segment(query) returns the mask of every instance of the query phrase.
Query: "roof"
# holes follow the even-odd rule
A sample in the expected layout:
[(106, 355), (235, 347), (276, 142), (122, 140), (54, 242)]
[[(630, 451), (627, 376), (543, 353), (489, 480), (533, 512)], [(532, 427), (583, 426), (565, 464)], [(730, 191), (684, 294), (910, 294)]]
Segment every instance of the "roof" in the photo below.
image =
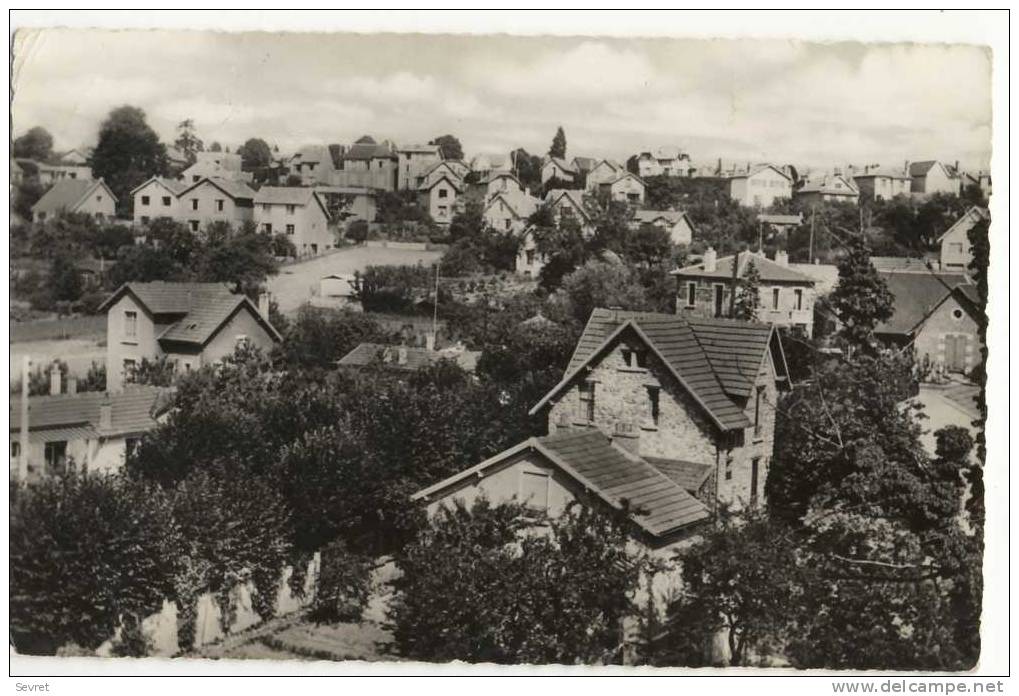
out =
[(487, 185), (502, 178), (509, 178), (516, 182), (521, 189), (525, 188), (519, 179), (512, 171), (506, 170), (501, 171), (492, 171), (479, 183)]
[(713, 470), (713, 465), (673, 459), (643, 456), (646, 461), (678, 484), (691, 494), (696, 495)]
[(957, 285), (969, 285), (969, 279), (963, 274), (936, 273), (932, 271), (926, 273), (878, 271), (894, 297), (892, 318), (875, 328), (875, 333), (888, 334), (909, 335), (916, 329)]
[(465, 182), (453, 173), (449, 173), (443, 173), (439, 176), (435, 178), (429, 178), (426, 182), (421, 185), (420, 190), (430, 190), (443, 180), (447, 181), (458, 193), (463, 191)]
[[(166, 390), (146, 385), (128, 386), (123, 392), (111, 394), (100, 392), (86, 392), (48, 396), (29, 397), (29, 431), (54, 428), (66, 429), (75, 426), (83, 428), (78, 437), (146, 432), (156, 426), (156, 419), (164, 407)], [(12, 395), (10, 405), (10, 432), (18, 431), (21, 425), (21, 397)], [(100, 407), (107, 402), (111, 407), (111, 427), (100, 429)]]
[(688, 216), (684, 211), (664, 210), (650, 210), (644, 209), (635, 211), (634, 216), (634, 220), (638, 223), (646, 223), (650, 224), (660, 219), (663, 219), (670, 224), (674, 225)]
[(622, 164), (613, 160), (605, 159), (598, 160), (593, 166), (592, 170), (604, 164), (613, 170), (620, 170), (626, 168)]
[(580, 171), (589, 171), (597, 164), (598, 160), (595, 158), (576, 156), (572, 161), (574, 168)]
[(879, 271), (894, 271), (924, 273), (930, 273), (932, 268), (929, 268), (925, 259), (912, 257), (871, 256), (870, 260), (875, 269)]
[(899, 179), (905, 179), (907, 180), (911, 178), (908, 174), (903, 171), (896, 171), (879, 168), (862, 172), (855, 173), (852, 175), (854, 179), (877, 177)]
[(909, 175), (912, 177), (919, 177), (926, 176), (933, 167), (940, 165), (945, 171), (950, 178), (956, 176), (953, 170), (949, 167), (937, 160), (929, 160), (909, 163)]
[[(473, 372), (481, 352), (456, 349), (447, 349), (434, 351), (418, 347), (394, 346), (371, 343), (361, 343), (339, 360), (337, 364), (343, 367), (363, 367), (378, 362), (389, 368), (412, 371), (430, 365), (443, 359), (454, 360), (464, 371)], [(401, 352), (405, 352), (405, 362), (399, 362)]]
[(654, 351), (665, 365), (701, 406), (716, 426), (723, 430), (746, 427), (748, 421), (741, 406), (733, 399), (744, 399), (749, 395), (767, 351), (771, 350), (778, 375), (785, 376), (787, 372), (777, 335), (771, 325), (735, 320), (698, 318), (682, 315), (637, 312), (597, 308), (592, 313), (567, 368), (566, 375), (530, 412), (535, 413), (569, 386), (590, 362), (613, 344), (629, 328)]
[(545, 196), (545, 202), (554, 207), (561, 201), (564, 197), (568, 199), (572, 206), (586, 218), (590, 217), (583, 200), (583, 192), (579, 190), (565, 189), (550, 189)]
[(174, 195), (178, 195), (188, 188), (187, 184), (178, 180), (161, 177), (152, 177), (129, 192), (132, 196), (139, 191), (150, 184), (156, 183), (171, 191)]
[(838, 280), (838, 267), (833, 264), (809, 263), (800, 263), (790, 262), (789, 267), (799, 272), (815, 281), (815, 290), (820, 294), (826, 294), (832, 291), (836, 285)]
[(342, 156), (342, 160), (368, 160), (380, 158), (389, 159), (395, 159), (396, 155), (387, 145), (375, 143), (369, 136), (364, 136), (353, 144)]
[(854, 184), (848, 179), (840, 175), (832, 177), (825, 176), (819, 178), (806, 180), (800, 188), (795, 191), (796, 194), (815, 193), (830, 195), (858, 196), (859, 193)]
[(646, 185), (643, 179), (629, 171), (623, 170), (618, 173), (615, 177), (606, 181), (600, 182), (599, 186), (610, 186), (623, 180), (628, 178), (632, 178), (643, 186), (647, 186)]
[(542, 164), (543, 167), (550, 163), (555, 163), (560, 168), (569, 173), (577, 173), (576, 167), (571, 163), (562, 158), (547, 156), (545, 160)]
[(682, 486), (640, 457), (629, 452), (594, 427), (529, 439), (481, 463), (414, 494), (411, 500), (421, 500), (480, 473), (513, 457), (528, 452), (535, 452), (613, 507), (619, 509), (624, 501), (628, 501), (635, 524), (653, 536), (659, 537), (708, 518), (710, 514), (706, 506), (685, 490)]
[(397, 152), (411, 152), (430, 153), (438, 155), (440, 153), (440, 149), (438, 145), (427, 145), (413, 144), (411, 145), (405, 145), (397, 148)]
[(939, 237), (937, 241), (940, 242), (944, 237), (963, 227), (967, 233), (978, 221), (990, 220), (989, 211), (985, 208), (977, 206), (973, 206), (966, 211), (960, 218)]
[(219, 189), (233, 199), (248, 199), (253, 200), (257, 193), (245, 183), (241, 181), (219, 177), (205, 177), (182, 191), (177, 195), (182, 196), (194, 189), (199, 187), (207, 183)]
[[(759, 274), (761, 282), (784, 282), (806, 284), (812, 285), (815, 280), (797, 271), (773, 261), (758, 253), (747, 251), (739, 252), (738, 271), (737, 275), (741, 277), (745, 274), (748, 263), (752, 259)], [(716, 259), (715, 271), (705, 271), (703, 261), (671, 272), (674, 276), (686, 277), (731, 279), (733, 274), (733, 255)]]
[(506, 195), (505, 192), (496, 192), (485, 206), (485, 213), (496, 203), (497, 200), (501, 200), (513, 213), (517, 218), (526, 218), (533, 214), (538, 207), (539, 201), (535, 198), (529, 195)]
[(30, 209), (34, 212), (56, 213), (62, 211), (74, 211), (97, 187), (103, 186), (113, 201), (117, 200), (112, 192), (102, 179), (97, 180), (81, 179), (63, 179), (56, 182)]
[(263, 186), (256, 194), (254, 200), (255, 205), (285, 205), (306, 206), (313, 202), (317, 203), (328, 218), (328, 212), (320, 198), (316, 194), (316, 189), (305, 187), (283, 187)]
[(771, 164), (759, 164), (751, 167), (749, 170), (736, 172), (722, 176), (727, 176), (727, 178), (747, 178), (755, 175), (769, 168), (780, 174), (787, 179), (792, 180), (788, 173), (781, 168)]
[(80, 271), (96, 273), (100, 273), (107, 272), (117, 264), (116, 260), (108, 260), (100, 258), (84, 257), (75, 261), (74, 266)]
[(294, 156), (300, 158), (301, 163), (308, 162), (324, 162), (332, 166), (333, 162), (330, 152), (327, 146), (321, 145), (304, 145)]

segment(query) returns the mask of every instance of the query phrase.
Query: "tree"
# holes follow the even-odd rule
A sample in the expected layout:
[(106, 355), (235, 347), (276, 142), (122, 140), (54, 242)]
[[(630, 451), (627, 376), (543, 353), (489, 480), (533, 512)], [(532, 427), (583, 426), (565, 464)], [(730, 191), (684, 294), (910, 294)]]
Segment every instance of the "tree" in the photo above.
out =
[(464, 155), (461, 143), (455, 136), (447, 134), (434, 139), (428, 144), (439, 146), (442, 159), (447, 160), (462, 160)]
[(487, 225), (483, 216), (485, 206), (481, 200), (467, 200), (464, 208), (456, 213), (450, 223), (448, 231), (450, 241), (455, 242), (462, 238), (479, 238)]
[(754, 321), (760, 304), (760, 296), (759, 285), (760, 275), (752, 258), (739, 281), (735, 303), (735, 318), (747, 321)]
[(268, 145), (264, 140), (257, 138), (249, 138), (236, 152), (242, 157), (242, 169), (245, 171), (254, 171), (258, 169), (270, 166), (272, 162), (272, 153)]
[(147, 245), (133, 245), (126, 247), (122, 247), (118, 253), (117, 263), (110, 269), (109, 276), (112, 285), (117, 286), (127, 282), (148, 282), (156, 280), (177, 281), (186, 279), (186, 275), (181, 267), (170, 253), (163, 248), (154, 248)]
[(104, 259), (115, 259), (121, 248), (134, 245), (134, 235), (130, 228), (125, 225), (105, 225), (98, 228), (92, 243), (92, 250), (95, 255)]
[(537, 155), (532, 155), (522, 148), (518, 148), (511, 152), (512, 167), (514, 172), (525, 188), (536, 191), (541, 187), (541, 157)]
[(118, 200), (118, 212), (126, 217), (133, 210), (133, 199), (129, 192), (151, 177), (167, 174), (167, 159), (165, 147), (146, 121), (144, 112), (137, 107), (123, 106), (112, 110), (100, 127), (98, 143), (92, 155), (92, 168), (95, 178), (103, 178)]
[(221, 144), (217, 141), (212, 141), (214, 142), (210, 145), (209, 152), (222, 152), (223, 148)]
[(561, 125), (559, 126), (556, 132), (549, 150), (548, 154), (553, 157), (562, 159), (566, 157), (567, 145), (565, 133)]
[(886, 321), (893, 315), (894, 297), (870, 261), (870, 250), (862, 237), (854, 235), (847, 240), (848, 253), (839, 260), (838, 266), (839, 280), (830, 297), (830, 303), (843, 326), (841, 334), (849, 343), (851, 348), (870, 348), (874, 329), (880, 323)]
[(135, 384), (168, 387), (172, 385), (175, 377), (175, 363), (164, 356), (154, 359), (142, 358), (141, 362), (128, 370), (125, 376), (125, 382)]
[(189, 165), (194, 163), (197, 158), (197, 153), (203, 151), (204, 145), (202, 141), (196, 134), (194, 122), (192, 119), (186, 119), (177, 124), (177, 137), (174, 143), (174, 147), (184, 155), (186, 160)]
[(979, 387), (977, 402), (980, 417), (974, 425), (979, 428), (977, 439), (977, 456), (981, 466), (973, 469), (970, 476), (971, 498), (968, 504), (970, 514), (976, 523), (982, 527), (984, 514), (983, 506), (984, 492), (982, 467), (986, 457), (986, 443), (984, 430), (987, 414), (986, 391), (987, 378), (986, 363), (988, 354), (987, 341), (988, 316), (987, 311), (989, 258), (990, 254), (989, 233), (989, 221), (981, 220), (970, 229), (968, 237), (973, 257), (969, 267), (975, 281), (979, 303), (977, 307), (977, 323), (981, 349), (981, 362), (974, 370), (972, 377)]
[(648, 301), (644, 289), (637, 281), (632, 270), (627, 267), (598, 261), (590, 261), (564, 278), (561, 288), (556, 294), (557, 301), (563, 304), (565, 312), (581, 325), (585, 324), (595, 307), (618, 307), (630, 310), (649, 310)]
[(299, 309), (297, 315), (287, 328), (283, 342), (278, 349), (282, 358), (287, 365), (293, 368), (332, 370), (336, 362), (362, 342), (387, 342), (390, 337), (370, 315), (354, 311), (311, 307), (306, 305)]
[(197, 279), (206, 282), (227, 282), (233, 284), (235, 291), (254, 295), (270, 275), (277, 273), (279, 265), (272, 253), (274, 241), (268, 236), (251, 232), (232, 235), (213, 229), (214, 222), (207, 231), (209, 241), (199, 250), (199, 255), (194, 264), (194, 271)]
[(46, 191), (46, 187), (44, 187), (37, 177), (32, 177), (23, 181), (21, 185), (16, 188), (15, 196), (13, 206), (14, 211), (26, 221), (32, 220), (32, 207), (42, 196)]
[(54, 257), (51, 265), (49, 277), (54, 299), (58, 301), (72, 302), (80, 297), (82, 290), (81, 276), (77, 269), (73, 258), (65, 254), (59, 254)]
[(44, 128), (37, 126), (30, 129), (22, 135), (14, 139), (12, 146), (12, 156), (16, 158), (24, 158), (33, 160), (37, 162), (46, 162), (52, 157), (53, 139), (50, 133)]

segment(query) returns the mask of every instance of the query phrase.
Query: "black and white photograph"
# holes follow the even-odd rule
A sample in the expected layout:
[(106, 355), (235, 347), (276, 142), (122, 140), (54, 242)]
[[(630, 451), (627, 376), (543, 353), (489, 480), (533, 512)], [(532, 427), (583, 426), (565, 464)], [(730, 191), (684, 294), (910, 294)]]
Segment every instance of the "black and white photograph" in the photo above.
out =
[(840, 675), (1005, 674), (1007, 634), (1008, 121), (998, 121), (998, 50), (988, 40), (887, 40), (877, 27), (1008, 24), (1004, 12), (841, 13), (852, 26), (875, 25), (874, 37), (828, 38), (819, 27), (764, 35), (684, 30), (687, 14), (660, 13), (660, 30), (628, 36), (569, 24), (583, 13), (536, 14), (527, 33), (479, 18), (461, 31), (375, 30), (344, 24), (345, 13), (306, 13), (301, 29), (286, 24), (287, 13), (259, 12), (260, 29), (192, 10), (168, 12), (170, 27), (113, 11), (105, 24), (12, 17), (9, 193), (9, 637), (12, 674), (88, 673), (235, 674), (383, 673), (507, 675), (525, 666), (554, 666), (568, 674), (757, 675)]

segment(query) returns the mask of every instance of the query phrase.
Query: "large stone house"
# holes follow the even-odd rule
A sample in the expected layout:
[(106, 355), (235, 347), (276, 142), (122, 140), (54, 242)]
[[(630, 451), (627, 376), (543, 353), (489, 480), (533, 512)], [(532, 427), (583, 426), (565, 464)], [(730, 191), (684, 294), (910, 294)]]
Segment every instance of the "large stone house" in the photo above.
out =
[(750, 207), (765, 208), (772, 206), (777, 198), (792, 198), (792, 179), (785, 171), (771, 164), (763, 164), (752, 167), (745, 171), (736, 172), (728, 176), (729, 195), (731, 199), (744, 206)]
[(253, 209), (256, 192), (241, 181), (219, 178), (207, 178), (191, 185), (179, 194), (178, 219), (195, 232), (203, 230), (212, 222), (226, 222), (236, 229), (241, 228), (245, 222), (253, 221)]
[(653, 176), (685, 177), (692, 176), (695, 170), (689, 155), (677, 147), (660, 147), (653, 151), (647, 151), (639, 153), (636, 158), (637, 172), (642, 178)]
[(666, 557), (684, 542), (725, 503), (737, 508), (764, 502), (764, 484), (773, 452), (776, 401), (788, 377), (779, 336), (771, 325), (687, 316), (596, 309), (592, 314), (562, 380), (533, 407), (531, 413), (546, 415), (548, 434), (526, 440), (470, 468), (417, 492), (413, 497), (433, 512), (457, 499), (469, 504), (482, 495), (497, 503), (515, 500), (541, 513), (558, 516), (572, 500), (618, 509), (629, 503), (635, 539)]
[(395, 149), (398, 161), (397, 189), (402, 190), (418, 190), (423, 182), (423, 178), (426, 172), (443, 160), (438, 145), (407, 145)]
[(189, 187), (181, 181), (159, 177), (152, 177), (130, 192), (133, 199), (133, 220), (136, 226), (147, 225), (150, 221), (163, 217), (174, 219), (180, 219), (180, 204), (179, 197), (181, 193)]
[(301, 184), (305, 186), (328, 185), (333, 181), (336, 170), (332, 155), (327, 146), (321, 145), (308, 145), (301, 148), (289, 161), (289, 168), (291, 173), (300, 178)]
[(646, 224), (658, 227), (668, 232), (672, 243), (676, 245), (688, 245), (692, 242), (695, 231), (693, 223), (688, 214), (684, 211), (664, 210), (645, 210), (636, 210), (631, 224), (634, 229)]
[(921, 195), (930, 195), (936, 193), (941, 193), (957, 195), (960, 193), (960, 180), (957, 173), (957, 169), (936, 160), (912, 162), (908, 168), (911, 179), (911, 193)]
[(902, 170), (898, 172), (876, 168), (865, 167), (862, 172), (854, 173), (852, 177), (860, 195), (861, 201), (890, 200), (898, 195), (910, 195), (912, 178)]
[(365, 135), (360, 138), (343, 153), (338, 171), (333, 172), (327, 183), (332, 186), (345, 187), (364, 187), (378, 190), (391, 191), (397, 188), (399, 159), (389, 142), (377, 143), (371, 136)]
[(263, 186), (256, 194), (254, 200), (254, 220), (259, 231), (268, 235), (283, 234), (294, 244), (296, 254), (300, 257), (316, 255), (332, 248), (336, 243), (336, 233), (330, 226), (330, 216), (325, 203), (315, 189), (304, 187), (279, 187)]
[(641, 178), (629, 172), (623, 172), (614, 178), (601, 182), (598, 186), (598, 193), (610, 200), (622, 202), (637, 206), (642, 205), (644, 201), (646, 188), (645, 183)]
[(968, 236), (971, 229), (979, 222), (989, 220), (989, 213), (987, 209), (973, 206), (937, 240), (940, 247), (940, 266), (942, 271), (951, 271), (966, 272), (973, 258), (971, 245)]
[(79, 179), (63, 179), (56, 182), (31, 208), (33, 222), (41, 222), (68, 213), (87, 215), (101, 221), (114, 219), (117, 198), (103, 180)]
[[(775, 260), (767, 259), (762, 254), (747, 251), (738, 253), (736, 279), (743, 279), (752, 260), (759, 275), (759, 306), (756, 317), (757, 321), (784, 327), (799, 327), (808, 336), (812, 336), (815, 298), (815, 279), (789, 267), (787, 253), (779, 251)], [(734, 256), (718, 258), (714, 249), (708, 248), (701, 262), (670, 272), (676, 277), (678, 286), (677, 311), (703, 317), (724, 317), (729, 315), (732, 289)]]
[(145, 283), (132, 282), (121, 286), (98, 308), (107, 315), (107, 389), (114, 393), (123, 390), (127, 373), (139, 365), (143, 359), (154, 360), (165, 357), (180, 371), (187, 372), (231, 355), (241, 343), (268, 350), (282, 339), (268, 319), (268, 296), (262, 295), (257, 308), (245, 295), (232, 293), (226, 285), (217, 283), (180, 283), (156, 281)]

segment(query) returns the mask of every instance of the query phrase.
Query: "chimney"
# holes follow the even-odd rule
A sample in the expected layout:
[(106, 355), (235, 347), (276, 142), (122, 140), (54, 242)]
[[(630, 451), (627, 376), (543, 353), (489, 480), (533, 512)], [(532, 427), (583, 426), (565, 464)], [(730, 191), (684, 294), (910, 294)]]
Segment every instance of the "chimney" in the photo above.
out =
[(108, 431), (112, 429), (112, 405), (109, 399), (109, 394), (107, 393), (104, 401), (100, 404), (99, 427), (99, 431)]
[(788, 252), (784, 250), (776, 250), (775, 255), (775, 262), (783, 267), (787, 267), (789, 262), (788, 257)]
[(54, 362), (50, 369), (50, 395), (59, 395), (61, 392), (61, 373), (59, 363)]
[(268, 292), (260, 292), (258, 296), (258, 309), (259, 313), (264, 319), (268, 321), (269, 317), (270, 296)]
[(435, 351), (436, 336), (434, 332), (428, 332), (425, 336), (425, 346), (428, 351)]
[(703, 262), (704, 270), (708, 272), (714, 272), (717, 268), (717, 253), (712, 247), (708, 247), (705, 251), (703, 257)]
[(73, 395), (77, 393), (77, 378), (69, 375), (67, 382), (67, 394)]
[(407, 365), (408, 354), (408, 350), (406, 346), (401, 345), (398, 349), (398, 364), (403, 365)]
[(910, 176), (909, 172), (910, 164), (909, 160), (905, 160), (904, 163), (904, 168), (903, 172), (905, 176)]

